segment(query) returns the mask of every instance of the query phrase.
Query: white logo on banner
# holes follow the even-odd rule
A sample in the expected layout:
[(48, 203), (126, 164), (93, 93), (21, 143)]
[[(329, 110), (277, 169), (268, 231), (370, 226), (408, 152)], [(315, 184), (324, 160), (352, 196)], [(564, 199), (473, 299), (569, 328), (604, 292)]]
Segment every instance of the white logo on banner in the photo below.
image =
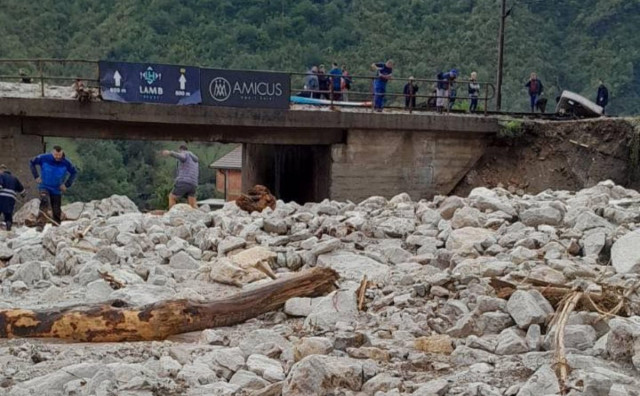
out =
[(228, 80), (222, 77), (215, 77), (211, 82), (209, 86), (209, 91), (211, 96), (215, 101), (222, 102), (226, 101), (230, 97), (231, 93), (231, 85)]

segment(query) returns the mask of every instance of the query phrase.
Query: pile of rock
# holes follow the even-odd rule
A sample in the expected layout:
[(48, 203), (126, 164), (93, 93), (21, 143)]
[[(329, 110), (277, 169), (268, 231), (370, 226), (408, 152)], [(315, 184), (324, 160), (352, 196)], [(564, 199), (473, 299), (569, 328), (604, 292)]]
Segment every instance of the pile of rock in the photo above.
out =
[[(466, 395), (553, 395), (562, 392), (556, 374), (554, 302), (547, 299), (540, 285), (565, 286), (595, 294), (611, 289), (626, 292), (619, 315), (613, 318), (583, 304), (570, 314), (563, 335), (570, 372), (566, 389), (570, 395), (632, 395), (640, 392), (640, 298), (635, 288), (640, 281), (640, 194), (608, 182), (578, 192), (550, 191), (520, 197), (502, 189), (477, 188), (466, 198), (440, 196), (415, 203), (404, 193), (390, 200), (374, 196), (360, 203), (326, 201), (307, 205), (278, 202), (275, 208), (247, 214), (232, 203), (213, 213), (178, 205), (162, 216), (120, 211), (76, 209), (78, 220), (39, 232), (24, 228), (0, 237), (0, 259), (6, 264), (0, 271), (1, 307), (49, 307), (117, 299), (139, 305), (172, 298), (213, 299), (272, 280), (258, 267), (271, 267), (277, 276), (313, 266), (331, 267), (341, 275), (339, 289), (324, 297), (290, 299), (281, 311), (264, 315), (243, 324), (174, 337), (162, 342), (92, 345), (26, 340), (3, 341), (0, 345), (0, 390), (9, 395), (43, 394), (80, 395), (140, 394), (193, 395)], [(493, 278), (519, 286), (508, 298), (502, 298), (490, 284)], [(358, 310), (358, 293), (366, 275), (365, 310)], [(108, 273), (125, 286), (115, 290), (97, 272)], [(88, 230), (87, 234), (79, 239), (77, 230)]]

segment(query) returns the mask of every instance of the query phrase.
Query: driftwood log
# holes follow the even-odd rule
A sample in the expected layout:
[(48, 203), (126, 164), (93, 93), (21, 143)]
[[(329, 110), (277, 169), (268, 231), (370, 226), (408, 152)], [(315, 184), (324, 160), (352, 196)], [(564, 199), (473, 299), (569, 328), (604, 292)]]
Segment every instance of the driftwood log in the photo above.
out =
[(28, 337), (48, 337), (93, 342), (105, 342), (155, 340), (161, 340), (171, 335), (236, 324), (259, 315), (282, 307), (287, 300), (293, 297), (306, 297), (322, 295), (332, 291), (339, 275), (329, 268), (313, 268), (228, 297), (206, 302), (197, 302), (185, 299), (159, 302), (141, 307), (130, 307), (124, 301), (118, 300), (87, 306), (82, 305), (58, 309), (41, 310), (13, 309), (0, 310), (0, 338)]

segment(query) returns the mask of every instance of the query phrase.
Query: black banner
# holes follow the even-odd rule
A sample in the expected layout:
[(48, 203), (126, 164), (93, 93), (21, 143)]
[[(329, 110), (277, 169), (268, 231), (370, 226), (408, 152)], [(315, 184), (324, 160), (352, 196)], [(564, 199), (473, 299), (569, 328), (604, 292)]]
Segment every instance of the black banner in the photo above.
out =
[(201, 69), (200, 79), (201, 83), (202, 103), (207, 105), (216, 106), (251, 108), (276, 108), (289, 109), (290, 85), (289, 75), (284, 73), (277, 73), (250, 71), (238, 71), (215, 69)]

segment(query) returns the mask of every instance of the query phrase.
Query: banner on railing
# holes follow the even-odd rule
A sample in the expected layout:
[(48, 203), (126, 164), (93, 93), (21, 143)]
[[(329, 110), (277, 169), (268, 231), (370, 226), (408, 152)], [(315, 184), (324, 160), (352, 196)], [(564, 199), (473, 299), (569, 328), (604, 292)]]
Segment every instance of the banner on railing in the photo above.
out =
[(215, 69), (201, 69), (201, 81), (202, 103), (207, 105), (216, 106), (251, 108), (276, 108), (289, 109), (290, 83), (289, 75), (285, 73), (280, 73), (249, 71), (239, 71)]
[(200, 82), (200, 69), (196, 67), (141, 63), (132, 63), (99, 61), (100, 87), (103, 100), (133, 103), (158, 103), (188, 105), (201, 103)]

